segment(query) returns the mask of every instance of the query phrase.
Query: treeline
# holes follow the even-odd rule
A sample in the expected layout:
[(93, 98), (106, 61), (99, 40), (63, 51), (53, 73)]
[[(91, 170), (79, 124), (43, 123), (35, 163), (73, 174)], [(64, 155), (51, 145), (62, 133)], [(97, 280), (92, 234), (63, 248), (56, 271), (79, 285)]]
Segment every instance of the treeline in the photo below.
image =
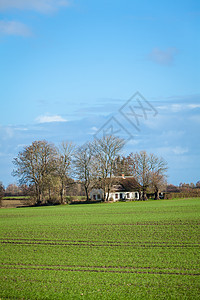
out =
[[(9, 198), (12, 197), (18, 197), (31, 196), (29, 195), (33, 194), (33, 186), (25, 184), (18, 184), (20, 185), (14, 184), (9, 184), (6, 189), (3, 185), (4, 184), (0, 182), (0, 196)], [(66, 187), (66, 191), (68, 196), (85, 196), (85, 193), (83, 185), (79, 182), (75, 180), (71, 180), (71, 184)], [(1, 187), (2, 185), (2, 189)]]
[(200, 182), (199, 180), (196, 184), (192, 183), (180, 183), (179, 186), (176, 186), (171, 184), (167, 185), (164, 195), (165, 195), (165, 199), (182, 198), (196, 197), (200, 197)]
[(147, 192), (153, 192), (157, 200), (160, 190), (166, 186), (166, 180), (167, 162), (162, 158), (158, 157), (154, 154), (148, 154), (145, 150), (138, 153), (132, 153), (125, 157), (120, 155), (125, 141), (114, 136), (105, 136), (100, 139), (96, 139), (79, 147), (69, 142), (63, 142), (58, 148), (53, 144), (46, 141), (34, 141), (31, 145), (24, 147), (13, 160), (14, 168), (12, 175), (18, 177), (21, 190), (25, 193), (35, 197), (36, 203), (39, 204), (56, 201), (62, 204), (66, 202), (66, 195), (74, 195), (75, 191), (85, 195), (88, 201), (90, 200), (90, 192), (92, 188), (101, 188), (103, 191), (104, 201), (108, 200), (110, 190), (112, 186), (114, 178), (123, 174), (126, 176), (133, 176), (138, 183), (138, 189), (140, 193), (140, 200), (147, 200)]

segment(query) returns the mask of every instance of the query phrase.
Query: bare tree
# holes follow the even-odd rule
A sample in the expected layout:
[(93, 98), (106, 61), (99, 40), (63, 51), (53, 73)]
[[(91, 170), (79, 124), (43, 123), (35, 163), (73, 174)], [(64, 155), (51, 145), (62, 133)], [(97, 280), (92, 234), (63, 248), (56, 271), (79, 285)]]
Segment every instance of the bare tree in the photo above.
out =
[(62, 142), (62, 143), (58, 149), (57, 150), (56, 170), (56, 174), (59, 178), (60, 182), (60, 194), (61, 204), (63, 204), (65, 203), (64, 199), (65, 187), (68, 181), (69, 177), (69, 173), (71, 168), (72, 160), (72, 156), (74, 155), (75, 147), (72, 142)]
[(45, 177), (45, 183), (44, 181), (45, 189), (45, 198), (48, 198), (48, 203), (51, 204), (57, 202), (58, 202), (58, 197), (60, 189), (60, 181), (57, 175), (56, 174), (56, 163), (55, 161), (55, 166), (54, 170)]
[(131, 170), (130, 170), (131, 168), (129, 160), (129, 157), (119, 156), (115, 159), (114, 166), (114, 175), (117, 176), (122, 176), (120, 175), (124, 174), (124, 176), (131, 176)]
[[(124, 140), (112, 135), (108, 136), (104, 136), (100, 139), (95, 139), (93, 143), (94, 161), (94, 165), (95, 169), (96, 177), (100, 182), (102, 190), (103, 188), (104, 197), (104, 201), (109, 199), (109, 194), (112, 183), (112, 179), (114, 170), (114, 163), (117, 156), (118, 156), (124, 145)], [(107, 193), (107, 199), (106, 196), (106, 191)]]
[(155, 194), (155, 198), (157, 199), (159, 194), (159, 190), (164, 183), (165, 185), (165, 173), (167, 169), (167, 164), (164, 160), (163, 158), (160, 158), (153, 154), (149, 154), (148, 155), (146, 151), (141, 151), (138, 153), (132, 154), (128, 157), (130, 165), (130, 168), (132, 176), (134, 176), (137, 181), (141, 186), (141, 191), (140, 198), (143, 200), (147, 200), (147, 189), (150, 187), (154, 188), (153, 189)]
[(27, 184), (23, 184), (19, 186), (21, 193), (23, 196), (27, 196), (31, 194), (31, 186), (28, 186)]
[(150, 165), (150, 171), (151, 169), (150, 176), (151, 186), (155, 194), (155, 200), (159, 199), (159, 191), (166, 186), (167, 182), (166, 177), (166, 172), (168, 168), (167, 166), (167, 162), (161, 157), (159, 157), (153, 154), (151, 154), (149, 155)]
[(37, 201), (37, 204), (41, 204), (42, 200), (42, 193), (44, 192), (46, 181), (47, 176), (52, 173), (55, 169), (56, 150), (54, 145), (50, 144), (46, 141), (34, 141), (30, 146), (26, 146), (23, 151), (19, 152), (18, 156), (14, 159), (13, 163), (15, 167), (13, 171), (13, 176), (18, 176), (20, 184), (33, 184), (35, 188), (36, 197)]
[(87, 201), (89, 201), (89, 192), (92, 185), (94, 179), (93, 166), (93, 152), (92, 147), (90, 143), (88, 143), (78, 148), (75, 154), (74, 164), (75, 170), (75, 175), (78, 179), (83, 185), (85, 190), (86, 198), (87, 196)]
[(143, 200), (147, 200), (147, 194), (146, 196), (147, 190), (148, 186), (149, 188), (150, 180), (150, 166), (149, 159), (148, 155), (146, 151), (140, 151), (139, 153), (131, 154), (130, 157), (129, 162), (130, 160), (132, 174), (140, 185), (141, 185), (141, 189), (142, 195), (140, 192), (140, 198)]
[(9, 184), (6, 189), (6, 191), (5, 189), (6, 194), (15, 195), (15, 196), (20, 194), (21, 192), (21, 191), (20, 187), (15, 184)]

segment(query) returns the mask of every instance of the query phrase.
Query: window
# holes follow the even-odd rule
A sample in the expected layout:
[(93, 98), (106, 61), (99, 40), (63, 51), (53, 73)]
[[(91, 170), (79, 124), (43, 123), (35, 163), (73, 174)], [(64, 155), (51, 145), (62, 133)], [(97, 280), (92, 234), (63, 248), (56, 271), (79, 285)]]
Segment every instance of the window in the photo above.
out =
[(123, 195), (124, 194), (120, 193), (120, 199), (123, 199)]
[(135, 196), (135, 198), (138, 199), (138, 193), (136, 191)]
[(100, 194), (97, 194), (97, 200), (100, 200), (101, 196), (100, 198)]
[(127, 193), (126, 196), (127, 199), (131, 198), (130, 197), (130, 193)]
[(115, 199), (118, 199), (118, 194), (115, 194)]
[(94, 194), (93, 196), (93, 200), (96, 200), (96, 195)]

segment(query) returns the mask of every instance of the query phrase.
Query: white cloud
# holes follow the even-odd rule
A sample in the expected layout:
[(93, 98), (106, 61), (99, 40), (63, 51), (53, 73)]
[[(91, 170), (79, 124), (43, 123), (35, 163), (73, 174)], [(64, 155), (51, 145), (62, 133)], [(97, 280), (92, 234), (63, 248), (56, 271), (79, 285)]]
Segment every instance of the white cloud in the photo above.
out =
[(171, 150), (174, 152), (174, 153), (180, 155), (178, 154), (183, 154), (188, 152), (188, 148), (184, 148), (179, 146), (176, 146), (176, 147)]
[(58, 115), (51, 116), (43, 115), (45, 116), (40, 116), (36, 118), (36, 121), (39, 123), (45, 123), (60, 122), (67, 122), (67, 120)]
[(171, 106), (172, 112), (177, 112), (181, 111), (187, 107), (183, 104), (172, 104)]
[(27, 10), (33, 10), (38, 11), (44, 13), (52, 12), (53, 11), (60, 8), (60, 7), (64, 7), (69, 6), (69, 1), (65, 0), (0, 0), (0, 10), (14, 9)]
[(174, 112), (180, 112), (184, 110), (190, 110), (198, 108), (200, 108), (200, 104), (193, 103), (191, 104), (184, 104), (176, 103), (170, 104), (170, 103), (167, 105), (162, 105), (162, 104), (155, 107), (159, 110), (164, 110), (162, 111), (166, 110)]
[(98, 128), (94, 126), (95, 127), (90, 128), (93, 130), (91, 131), (97, 131), (98, 129)]
[(28, 128), (24, 127), (25, 128), (21, 127), (16, 127), (15, 130), (20, 131), (28, 131)]
[(94, 135), (98, 130), (98, 128), (94, 126), (93, 127), (92, 126), (88, 132), (89, 135)]
[(23, 148), (27, 146), (26, 144), (19, 144), (15, 147), (18, 148)]
[(14, 21), (4, 21), (0, 20), (0, 34), (7, 35), (11, 35), (26, 36), (30, 36), (31, 34), (31, 32), (28, 27), (24, 24), (20, 22)]
[(160, 105), (155, 107), (157, 108), (155, 109), (160, 110), (168, 110), (169, 108), (169, 106), (165, 105)]
[[(137, 141), (134, 137), (134, 139), (132, 139), (129, 141), (128, 142), (129, 145), (134, 146), (139, 144), (141, 140), (137, 139)], [(135, 134), (135, 136), (136, 136), (136, 135)]]
[(151, 60), (156, 63), (163, 65), (171, 65), (173, 63), (175, 56), (177, 53), (178, 52), (176, 48), (169, 48), (165, 50), (162, 50), (158, 48), (154, 48), (148, 56), (150, 60)]
[(172, 147), (170, 146), (163, 146), (159, 147), (156, 147), (156, 152), (163, 157), (167, 157), (166, 158), (171, 156), (172, 157), (176, 157), (177, 160), (177, 156), (174, 156), (174, 154), (176, 155), (180, 155), (181, 157), (181, 155), (189, 152), (188, 148), (179, 146)]
[(200, 104), (189, 104), (188, 107), (192, 109), (199, 108), (200, 108)]

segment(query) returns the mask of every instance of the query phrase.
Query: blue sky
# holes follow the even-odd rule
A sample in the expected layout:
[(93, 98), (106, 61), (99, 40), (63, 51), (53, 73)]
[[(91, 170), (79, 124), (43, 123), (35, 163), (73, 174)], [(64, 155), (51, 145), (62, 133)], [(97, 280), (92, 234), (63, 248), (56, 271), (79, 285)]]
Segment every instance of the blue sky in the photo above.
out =
[[(123, 154), (143, 150), (155, 153), (165, 158), (169, 163), (168, 182), (176, 184), (183, 182), (197, 182), (200, 178), (200, 136), (199, 132), (200, 122), (200, 45), (199, 35), (200, 23), (200, 2), (196, 0), (171, 1), (101, 0), (0, 0), (0, 180), (6, 185), (17, 180), (11, 176), (13, 166), (11, 161), (23, 147), (35, 140), (44, 139), (57, 144), (65, 139), (81, 144), (92, 138), (113, 116), (133, 137), (127, 141)], [(140, 117), (140, 131), (135, 130), (134, 126), (121, 114), (120, 109), (138, 90), (158, 113), (153, 116), (153, 111), (148, 111), (148, 116)]]

